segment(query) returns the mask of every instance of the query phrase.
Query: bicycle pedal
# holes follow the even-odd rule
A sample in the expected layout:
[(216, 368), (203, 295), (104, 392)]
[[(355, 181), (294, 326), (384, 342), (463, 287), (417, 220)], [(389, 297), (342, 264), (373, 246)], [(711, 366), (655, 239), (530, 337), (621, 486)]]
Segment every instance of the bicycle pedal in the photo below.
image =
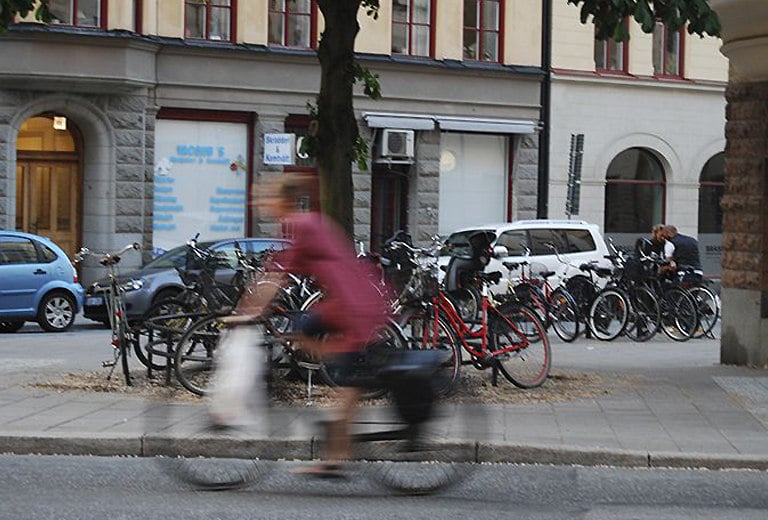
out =
[(307, 362), (304, 361), (300, 361), (296, 363), (299, 367), (304, 368), (308, 370), (318, 370), (321, 368), (321, 364), (317, 363)]
[(116, 362), (114, 361), (104, 361), (103, 360), (102, 365), (103, 368), (112, 367), (116, 366)]

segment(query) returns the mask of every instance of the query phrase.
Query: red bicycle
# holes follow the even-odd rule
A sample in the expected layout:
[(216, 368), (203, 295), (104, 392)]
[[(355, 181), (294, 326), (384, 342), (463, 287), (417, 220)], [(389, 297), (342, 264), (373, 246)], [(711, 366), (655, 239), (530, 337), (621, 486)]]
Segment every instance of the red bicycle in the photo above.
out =
[[(546, 381), (551, 367), (551, 352), (546, 330), (534, 311), (514, 301), (498, 301), (490, 294), (489, 287), (499, 282), (501, 272), (483, 273), (473, 258), (453, 257), (447, 268), (446, 281), (453, 275), (452, 269), (462, 270), (464, 275), (470, 274), (480, 286), (480, 303), (476, 320), (465, 320), (457, 310), (458, 306), (450, 291), (438, 286), (436, 260), (430, 251), (399, 243), (396, 247), (402, 247), (418, 259), (413, 262), (415, 286), (421, 290), (410, 293), (405, 290), (398, 305), (399, 321), (411, 349), (445, 349), (451, 351), (450, 359), (445, 366), (447, 387), (439, 389), (446, 394), (454, 389), (460, 378), (460, 369), (463, 364), (471, 364), (478, 369), (496, 368), (513, 384), (521, 388), (538, 387)], [(468, 352), (469, 360), (462, 361), (462, 350)], [(500, 250), (496, 256), (505, 256)]]

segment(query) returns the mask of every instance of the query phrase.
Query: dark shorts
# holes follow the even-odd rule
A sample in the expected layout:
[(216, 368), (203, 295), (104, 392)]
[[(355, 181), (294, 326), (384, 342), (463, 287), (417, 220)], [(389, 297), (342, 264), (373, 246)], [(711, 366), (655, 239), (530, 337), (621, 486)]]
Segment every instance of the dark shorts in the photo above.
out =
[[(356, 352), (344, 352), (332, 354), (327, 358), (324, 364), (325, 369), (331, 380), (335, 382), (338, 386), (346, 387), (353, 386), (359, 386), (357, 374), (357, 368), (359, 364), (360, 357), (360, 353)], [(308, 337), (319, 338), (327, 334), (334, 332), (335, 328), (327, 325), (318, 314), (308, 311), (298, 313), (294, 318), (294, 330)]]

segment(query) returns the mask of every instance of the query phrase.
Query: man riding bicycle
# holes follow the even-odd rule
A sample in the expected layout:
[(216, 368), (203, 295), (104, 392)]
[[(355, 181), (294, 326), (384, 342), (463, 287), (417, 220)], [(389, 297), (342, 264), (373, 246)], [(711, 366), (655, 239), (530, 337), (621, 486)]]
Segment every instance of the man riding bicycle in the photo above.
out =
[[(311, 276), (323, 292), (323, 298), (310, 310), (294, 318), (294, 331), (300, 335), (301, 350), (322, 360), (339, 385), (337, 400), (339, 406), (337, 418), (329, 424), (325, 462), (318, 465), (300, 468), (298, 473), (323, 477), (343, 477), (339, 462), (350, 459), (351, 451), (350, 424), (354, 417), (361, 392), (354, 384), (354, 365), (361, 349), (371, 342), (373, 332), (385, 323), (387, 318), (387, 307), (381, 295), (371, 283), (367, 264), (357, 260), (352, 243), (339, 227), (326, 217), (316, 213), (301, 213), (296, 210), (298, 198), (303, 194), (300, 182), (295, 177), (286, 177), (281, 181), (270, 186), (261, 206), (268, 216), (283, 223), (292, 233), (292, 246), (275, 257), (285, 272)], [(283, 273), (271, 272), (267, 276), (275, 284), (263, 284), (258, 292), (245, 292), (234, 315), (227, 320), (232, 324), (246, 322), (254, 316), (260, 315), (285, 281)]]

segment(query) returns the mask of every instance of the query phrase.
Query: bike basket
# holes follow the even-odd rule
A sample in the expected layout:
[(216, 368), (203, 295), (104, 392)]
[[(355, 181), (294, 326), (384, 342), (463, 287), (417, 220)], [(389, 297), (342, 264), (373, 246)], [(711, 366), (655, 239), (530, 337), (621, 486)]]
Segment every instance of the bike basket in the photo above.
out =
[(401, 299), (406, 303), (416, 303), (424, 301), (428, 301), (437, 296), (439, 286), (437, 278), (431, 271), (422, 270), (415, 271), (401, 293)]

